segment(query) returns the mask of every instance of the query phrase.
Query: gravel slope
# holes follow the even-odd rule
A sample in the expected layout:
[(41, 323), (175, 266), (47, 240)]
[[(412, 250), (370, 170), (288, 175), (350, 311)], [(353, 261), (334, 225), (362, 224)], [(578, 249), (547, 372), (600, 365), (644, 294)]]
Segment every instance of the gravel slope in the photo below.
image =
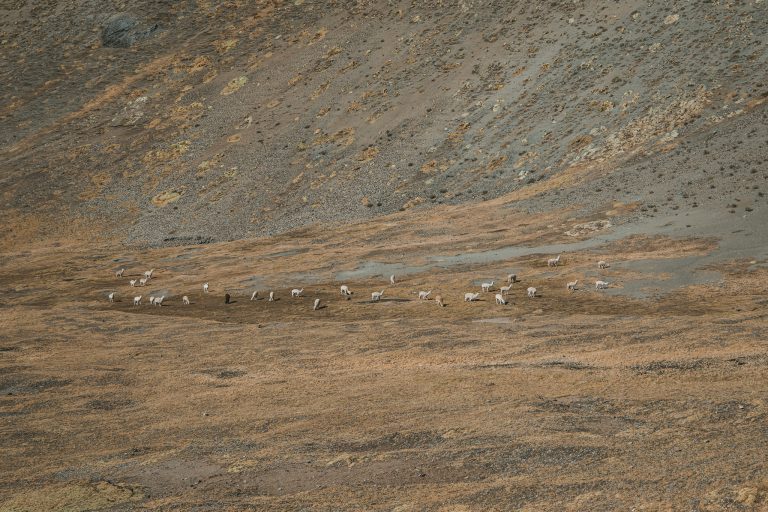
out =
[[(739, 212), (765, 204), (749, 187), (764, 184), (767, 20), (765, 3), (599, 3), (461, 2), (458, 6), (441, 2), (233, 2), (222, 4), (180, 2), (171, 7), (135, 1), (127, 14), (118, 2), (81, 1), (66, 4), (19, 1), (4, 17), (0, 94), (5, 104), (0, 122), (0, 155), (5, 193), (0, 213), (6, 227), (2, 235), (8, 242), (50, 236), (114, 237), (128, 242), (153, 245), (231, 239), (279, 233), (316, 223), (339, 224), (408, 209), (478, 201), (510, 195), (528, 200), (519, 206), (541, 211), (564, 205), (590, 205), (599, 200), (639, 201), (649, 211), (706, 205), (707, 182), (712, 181), (718, 198)], [(102, 30), (116, 20), (129, 20), (131, 47), (107, 47), (113, 34)]]

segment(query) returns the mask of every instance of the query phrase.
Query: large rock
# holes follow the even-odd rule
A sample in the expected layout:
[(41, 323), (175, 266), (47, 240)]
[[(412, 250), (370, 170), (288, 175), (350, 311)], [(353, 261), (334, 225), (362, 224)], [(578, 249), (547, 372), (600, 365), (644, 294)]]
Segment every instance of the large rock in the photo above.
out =
[(119, 13), (109, 18), (102, 31), (102, 43), (104, 47), (121, 48), (128, 48), (137, 42), (150, 36), (159, 29), (159, 24), (147, 25), (142, 23), (135, 17), (127, 13)]

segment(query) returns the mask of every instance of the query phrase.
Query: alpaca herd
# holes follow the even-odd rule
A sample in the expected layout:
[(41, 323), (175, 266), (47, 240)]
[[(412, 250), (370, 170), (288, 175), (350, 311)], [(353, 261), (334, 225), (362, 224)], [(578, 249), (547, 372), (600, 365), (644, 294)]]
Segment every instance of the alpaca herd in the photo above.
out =
[[(500, 286), (498, 291), (495, 295), (495, 304), (500, 305), (506, 305), (510, 303), (506, 297), (510, 292), (514, 283), (518, 282), (518, 274), (507, 274), (507, 286)], [(464, 302), (470, 302), (478, 301), (482, 293), (489, 293), (493, 288), (495, 280), (480, 283), (481, 292), (468, 292), (464, 294)], [(132, 279), (128, 280), (130, 287), (144, 286), (152, 279), (155, 269), (142, 272), (140, 280)], [(149, 304), (158, 307), (163, 305), (165, 295), (157, 297), (149, 296)], [(371, 292), (371, 302), (380, 302), (386, 290)], [(609, 288), (609, 282), (598, 279), (595, 283), (595, 290), (603, 290)], [(561, 255), (547, 260), (547, 267), (556, 267), (560, 265)], [(304, 288), (295, 288), (290, 291), (291, 298), (299, 298), (303, 297)], [(566, 289), (571, 292), (576, 292), (579, 280), (577, 279), (566, 283)], [(347, 285), (340, 285), (340, 294), (348, 298), (353, 294)], [(432, 290), (427, 291), (418, 291), (418, 300), (429, 300)], [(526, 289), (528, 299), (537, 297), (538, 289), (532, 286)], [(442, 295), (435, 295), (434, 300), (440, 308), (446, 306)], [(606, 261), (601, 260), (597, 263), (598, 269), (603, 270), (610, 266)], [(133, 305), (139, 307), (142, 303), (142, 295), (133, 297)], [(126, 268), (121, 268), (114, 273), (117, 278), (123, 278)], [(110, 292), (107, 297), (110, 303), (115, 302), (117, 292)], [(312, 310), (320, 310), (320, 298), (314, 300)], [(272, 303), (276, 300), (274, 291), (270, 291), (267, 301)], [(205, 282), (202, 286), (203, 294), (209, 294), (209, 283)], [(182, 305), (191, 305), (189, 297), (185, 295), (182, 298)], [(258, 291), (253, 291), (250, 297), (250, 301), (258, 300)], [(395, 285), (395, 276), (391, 275), (389, 279), (390, 284)], [(230, 304), (230, 295), (226, 294), (225, 303)]]

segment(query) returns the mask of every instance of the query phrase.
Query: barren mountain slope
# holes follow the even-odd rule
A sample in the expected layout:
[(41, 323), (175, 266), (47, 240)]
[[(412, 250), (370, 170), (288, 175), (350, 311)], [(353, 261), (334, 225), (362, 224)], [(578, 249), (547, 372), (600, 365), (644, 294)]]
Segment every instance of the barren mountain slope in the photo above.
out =
[[(1, 214), (6, 241), (51, 234), (99, 238), (106, 232), (119, 239), (157, 244), (231, 239), (280, 232), (319, 221), (337, 223), (442, 203), (473, 202), (517, 191), (527, 198), (549, 188), (571, 192), (559, 198), (560, 204), (589, 203), (594, 176), (621, 172), (629, 159), (638, 167), (637, 180), (603, 198), (657, 206), (659, 196), (649, 197), (641, 187), (704, 172), (721, 187), (739, 180), (732, 175), (755, 170), (764, 181), (765, 125), (767, 16), (765, 3), (633, 2), (315, 2), (80, 2), (16, 2), (3, 12), (0, 131), (3, 196)], [(741, 154), (735, 169), (707, 159), (696, 165), (654, 157), (677, 148), (698, 156), (717, 143)], [(757, 110), (754, 119), (736, 132), (721, 124)]]

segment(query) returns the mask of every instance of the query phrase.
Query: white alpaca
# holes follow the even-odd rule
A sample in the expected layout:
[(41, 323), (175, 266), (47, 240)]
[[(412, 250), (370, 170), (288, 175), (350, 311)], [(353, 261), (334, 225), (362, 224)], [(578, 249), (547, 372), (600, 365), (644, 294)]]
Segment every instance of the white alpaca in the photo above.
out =
[(390, 282), (393, 286), (395, 283), (395, 276), (394, 274), (390, 276)]
[(595, 288), (598, 289), (607, 289), (609, 285), (609, 283), (601, 280), (597, 280), (595, 283)]
[(250, 301), (252, 301), (256, 300), (258, 295), (258, 291), (254, 291), (251, 296), (250, 299)]
[(380, 301), (381, 297), (383, 296), (384, 290), (380, 291), (382, 292), (372, 292), (371, 297), (371, 301)]
[(320, 299), (318, 298), (316, 299), (315, 300), (313, 306), (313, 310), (317, 310), (320, 304)]
[(141, 305), (141, 300), (142, 296), (135, 296), (133, 300), (133, 304), (134, 306), (138, 306)]
[(157, 306), (161, 306), (165, 296), (164, 295), (156, 298), (155, 297), (154, 305)]
[(131, 287), (135, 287), (137, 280), (133, 279), (134, 280), (130, 280), (129, 283)]
[(115, 272), (115, 276), (118, 278), (119, 278), (123, 277), (124, 271), (125, 273), (125, 268), (121, 268), (121, 269)]
[(507, 285), (509, 286), (504, 286), (500, 287), (500, 292), (501, 290), (502, 294), (507, 294), (510, 290), (512, 288), (512, 284)]
[(598, 268), (600, 269), (604, 269), (609, 267), (610, 266), (606, 261), (602, 260), (598, 262)]
[(350, 291), (347, 285), (343, 285), (340, 287), (340, 291), (342, 295), (351, 295), (354, 293)]
[(547, 261), (549, 267), (556, 267), (559, 265), (560, 261), (561, 255), (559, 255), (555, 258), (552, 258)]
[(183, 296), (182, 299), (182, 301), (184, 305), (188, 305), (190, 304), (190, 300), (189, 300), (188, 296)]
[(300, 297), (304, 289), (303, 288), (301, 289), (293, 289), (291, 292), (291, 296), (294, 297)]
[(578, 283), (578, 280), (575, 280), (575, 281), (567, 283), (567, 290), (574, 291), (576, 290), (576, 287)]
[(150, 305), (154, 305), (155, 298), (154, 296), (150, 296), (149, 299), (149, 303)]
[(203, 284), (202, 288), (204, 293), (208, 293), (209, 289), (209, 283), (207, 282)]
[(487, 292), (490, 291), (490, 290), (495, 282), (496, 281), (492, 281), (489, 283), (483, 283), (481, 284), (481, 288), (483, 292)]
[(110, 303), (113, 303), (114, 301), (115, 296), (116, 292), (111, 292), (110, 294), (109, 292), (108, 298)]
[(443, 301), (443, 297), (440, 295), (436, 295), (434, 299), (438, 305), (438, 306), (443, 307), (445, 307), (445, 305)]
[(527, 296), (533, 298), (531, 297), (535, 297), (537, 290), (537, 289), (533, 287), (529, 287), (527, 290)]
[(274, 292), (272, 291), (270, 291), (269, 296), (268, 302), (273, 302), (274, 300)]
[(502, 294), (496, 294), (495, 297), (496, 304), (501, 305), (505, 305), (508, 303), (507, 302)]
[(473, 301), (477, 300), (480, 295), (480, 293), (476, 293), (468, 292), (464, 294), (464, 301)]
[(429, 291), (419, 291), (418, 295), (420, 300), (428, 300), (428, 296), (431, 294), (431, 290)]
[(139, 285), (141, 286), (145, 286), (148, 280), (147, 278), (142, 278), (140, 279), (139, 280)]
[(511, 284), (517, 282), (517, 275), (515, 274), (508, 274), (507, 278), (507, 282)]
[(144, 273), (144, 277), (148, 280), (150, 280), (154, 271), (154, 269), (150, 269), (152, 270), (146, 271)]

